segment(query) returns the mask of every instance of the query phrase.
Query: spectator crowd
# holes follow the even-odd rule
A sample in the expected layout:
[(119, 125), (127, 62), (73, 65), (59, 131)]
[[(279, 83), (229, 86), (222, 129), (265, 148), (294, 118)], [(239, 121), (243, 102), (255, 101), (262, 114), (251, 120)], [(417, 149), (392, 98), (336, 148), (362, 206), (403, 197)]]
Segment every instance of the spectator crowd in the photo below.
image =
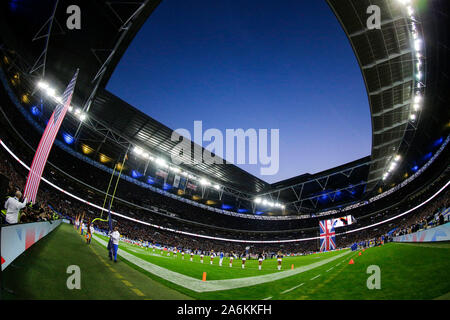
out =
[[(225, 241), (191, 236), (153, 227), (117, 216), (113, 216), (114, 223), (119, 227), (120, 234), (130, 240), (147, 242), (170, 248), (183, 248), (187, 250), (243, 253), (249, 248), (253, 252), (275, 253), (281, 251), (285, 254), (307, 254), (317, 251), (319, 247), (319, 240), (312, 240), (295, 242), (263, 244)], [(337, 247), (348, 247), (354, 243), (381, 243), (389, 240), (392, 234), (388, 236), (389, 231), (396, 228), (395, 235), (413, 232), (435, 224), (437, 218), (439, 223), (443, 222), (441, 215), (434, 215), (449, 206), (449, 190), (440, 196), (413, 213), (374, 228), (370, 228), (351, 233), (345, 233), (350, 227), (355, 228), (381, 221), (396, 214), (405, 208), (397, 207), (372, 214), (365, 218), (359, 220), (353, 225), (336, 230), (337, 234), (336, 239)], [(153, 214), (132, 205), (119, 202), (115, 202), (113, 208), (116, 211), (138, 220), (167, 228), (199, 234), (230, 239), (265, 240), (285, 239), (291, 237), (295, 239), (318, 236), (318, 228), (308, 228), (289, 233), (274, 230), (270, 232), (245, 232), (228, 229), (226, 224), (221, 228), (208, 227), (204, 224), (188, 223), (184, 220)], [(86, 221), (99, 217), (100, 212), (94, 210), (90, 207), (42, 183), (38, 195), (39, 202), (31, 206), (27, 206), (21, 211), (19, 222), (51, 221), (56, 217), (56, 213), (73, 221), (76, 215), (84, 212)], [(26, 172), (15, 162), (2, 150), (2, 160), (0, 164), (0, 172), (9, 178), (8, 195), (12, 196), (25, 186)], [(58, 179), (60, 175), (52, 171), (52, 180), (59, 185), (63, 184), (74, 193), (83, 198), (87, 198), (94, 203), (102, 203), (101, 197), (93, 191), (85, 187), (81, 188), (66, 178)], [(99, 221), (95, 226), (98, 230), (107, 230), (108, 226), (106, 222)], [(424, 196), (415, 200), (421, 202)]]

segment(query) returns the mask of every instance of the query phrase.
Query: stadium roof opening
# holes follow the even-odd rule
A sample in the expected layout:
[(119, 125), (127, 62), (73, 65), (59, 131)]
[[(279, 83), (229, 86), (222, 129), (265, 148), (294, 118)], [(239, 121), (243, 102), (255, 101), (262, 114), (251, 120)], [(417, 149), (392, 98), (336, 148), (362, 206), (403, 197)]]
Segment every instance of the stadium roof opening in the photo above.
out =
[(108, 85), (108, 89), (153, 118), (173, 129), (184, 128), (193, 133), (195, 120), (202, 120), (204, 130), (215, 127), (225, 134), (226, 129), (279, 129), (279, 172), (273, 176), (261, 175), (261, 164), (236, 164), (241, 168), (269, 183), (275, 182), (308, 172), (314, 173), (358, 159), (371, 153), (371, 123), (366, 90), (355, 55), (341, 26), (325, 2), (291, 3), (280, 8), (270, 1), (260, 2), (258, 10), (248, 4), (235, 2), (227, 3), (201, 1), (188, 4), (162, 2), (143, 26), (121, 60)]

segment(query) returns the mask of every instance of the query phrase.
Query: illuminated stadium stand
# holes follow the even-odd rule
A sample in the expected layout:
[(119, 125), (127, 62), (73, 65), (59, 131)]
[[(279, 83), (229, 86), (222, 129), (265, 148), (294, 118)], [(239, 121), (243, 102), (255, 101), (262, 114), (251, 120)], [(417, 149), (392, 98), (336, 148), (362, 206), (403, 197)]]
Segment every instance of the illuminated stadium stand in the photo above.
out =
[[(375, 199), (395, 197), (394, 191), (403, 192), (405, 196), (417, 190), (419, 183), (414, 179), (426, 179), (421, 174), (443, 151), (444, 163), (449, 150), (444, 148), (448, 143), (447, 133), (442, 134), (441, 144), (435, 147), (430, 157), (414, 170), (399, 170), (391, 174), (388, 181), (382, 182), (386, 167), (389, 167), (390, 159), (398, 153), (402, 153), (401, 166), (406, 167), (411, 159), (421, 157), (432, 140), (439, 137), (434, 132), (438, 120), (434, 119), (427, 121), (426, 115), (419, 112), (415, 121), (410, 121), (412, 97), (409, 88), (417, 86), (413, 76), (417, 70), (413, 64), (404, 65), (406, 61), (413, 61), (413, 43), (406, 40), (414, 36), (408, 28), (413, 26), (410, 13), (403, 7), (389, 8), (391, 15), (383, 24), (391, 27), (383, 32), (395, 32), (399, 38), (385, 37), (392, 40), (386, 41), (378, 34), (369, 43), (365, 43), (370, 36), (363, 32), (359, 32), (355, 18), (346, 14), (349, 5), (362, 18), (367, 1), (328, 1), (340, 21), (351, 42), (361, 67), (369, 96), (373, 126), (372, 156), (367, 159), (361, 159), (343, 168), (332, 168), (322, 175), (297, 177), (270, 186), (265, 183), (233, 166), (220, 168), (222, 175), (227, 178), (219, 183), (224, 189), (224, 197), (246, 201), (248, 210), (252, 207), (254, 197), (281, 195), (282, 203), (291, 204), (287, 215), (246, 214), (217, 208), (194, 201), (153, 186), (131, 176), (131, 169), (126, 172), (123, 183), (133, 184), (149, 191), (148, 196), (152, 196), (157, 193), (166, 197), (178, 207), (178, 199), (187, 204), (186, 211), (194, 212), (170, 217), (170, 211), (160, 212), (132, 202), (125, 193), (119, 194), (118, 201), (160, 216), (165, 216), (171, 221), (191, 222), (200, 226), (209, 224), (205, 215), (214, 213), (214, 217), (221, 215), (229, 217), (219, 218), (209, 226), (217, 230), (226, 229), (232, 230), (236, 225), (248, 226), (247, 232), (264, 232), (269, 235), (290, 231), (290, 235), (304, 229), (311, 239), (317, 239), (317, 222), (321, 216), (338, 216), (344, 211), (350, 211), (357, 219), (385, 209)], [(171, 130), (138, 111), (104, 89), (106, 76), (96, 92), (82, 130), (78, 131), (80, 122), (74, 113), (67, 118), (67, 130), (78, 133), (78, 138), (102, 138), (102, 130), (95, 130), (94, 125), (110, 125), (108, 133), (114, 135), (123, 127), (123, 135), (115, 138), (115, 143), (103, 143), (95, 147), (111, 158), (117, 159), (129, 146), (143, 145), (147, 143), (145, 132), (148, 127), (146, 123), (153, 125), (152, 130), (166, 134), (158, 138), (157, 144), (165, 148), (165, 154), (171, 147), (165, 144)], [(23, 123), (24, 134), (40, 133), (45, 117), (38, 122), (31, 109), (33, 105), (23, 101), (23, 92), (33, 92), (35, 84), (23, 75), (17, 66), (12, 65), (8, 67), (9, 73), (2, 77), (4, 86), (13, 102), (7, 106), (2, 105), (2, 115), (14, 117), (14, 123), (26, 122), (20, 119), (28, 119), (33, 125), (29, 131)], [(104, 189), (105, 177), (112, 172), (111, 166), (105, 165), (77, 151), (76, 146), (62, 139), (55, 144), (60, 150), (52, 150), (60, 157), (82, 161), (91, 165), (100, 172), (101, 180), (97, 186), (75, 176), (83, 174), (70, 171), (70, 166), (61, 167), (60, 171), (101, 194)], [(331, 193), (348, 189), (351, 178), (360, 180), (364, 181), (356, 196), (356, 200), (351, 197), (341, 201), (330, 201), (322, 204), (318, 199), (327, 193), (320, 189), (334, 178), (339, 185), (331, 184)], [(427, 58), (426, 80), (438, 79), (441, 71), (437, 71), (437, 49), (428, 46), (439, 35), (432, 35), (431, 27), (427, 29), (433, 22), (423, 19), (424, 30)], [(439, 88), (433, 80), (434, 86), (420, 87), (427, 112), (445, 110), (445, 103), (438, 107), (430, 103), (433, 91)], [(187, 168), (199, 176), (206, 175), (211, 181), (215, 181), (215, 168), (204, 165), (199, 168)], [(81, 81), (80, 96), (75, 100), (79, 102), (90, 95), (89, 80)], [(65, 74), (49, 61), (49, 69), (62, 75), (57, 83), (64, 82)], [(9, 61), (21, 60), (5, 49), (1, 67), (5, 66), (4, 57), (10, 57)], [(377, 55), (369, 56), (362, 54), (364, 45), (369, 45)], [(387, 67), (390, 71), (391, 76), (398, 74), (404, 80), (387, 79), (384, 73)], [(414, 148), (401, 149), (404, 141), (413, 141)], [(421, 133), (407, 137), (410, 125), (418, 126), (412, 131)], [(33, 138), (28, 139), (31, 152), (39, 135)], [(408, 192), (400, 190), (407, 182), (414, 186)], [(111, 118), (123, 113), (124, 121), (116, 122)], [(306, 190), (299, 202), (297, 196), (300, 186)], [(375, 182), (383, 189), (380, 193), (372, 187)], [(135, 136), (142, 137), (141, 141), (131, 140), (131, 131)], [(401, 104), (392, 98), (401, 92)], [(131, 159), (131, 168), (139, 163), (140, 159)], [(222, 200), (219, 192), (212, 190), (216, 197), (211, 199)], [(17, 73), (21, 79), (14, 85), (13, 80)], [(143, 221), (144, 224), (165, 228), (163, 226)], [(111, 63), (107, 72), (111, 74), (115, 63)], [(382, 6), (389, 6), (386, 1), (376, 1)], [(384, 207), (394, 205), (395, 201), (389, 200)], [(406, 178), (399, 175), (406, 171), (411, 175)], [(70, 65), (78, 63), (79, 59), (74, 58)], [(77, 198), (86, 201), (84, 196), (78, 194)], [(394, 154), (388, 149), (393, 147), (397, 150)], [(122, 213), (125, 219), (135, 219)], [(387, 52), (386, 47), (399, 53)], [(441, 162), (439, 171), (446, 166)], [(64, 59), (62, 51), (58, 59)], [(121, 51), (125, 50), (126, 46), (122, 44)], [(443, 82), (439, 89), (446, 88)], [(300, 241), (294, 238), (285, 241)], [(133, 124), (125, 128), (125, 123)], [(337, 180), (338, 175), (344, 180)], [(307, 191), (308, 186), (312, 189)]]
[[(448, 142), (448, 138), (441, 146), (439, 150), (438, 150), (433, 158), (429, 160), (429, 163), (432, 163), (436, 157), (440, 154), (441, 150), (443, 150), (447, 144)], [(277, 226), (271, 223), (272, 224), (268, 225), (268, 228), (276, 228), (285, 229), (280, 227), (279, 225)], [(419, 174), (429, 165), (425, 165), (419, 172), (416, 173)], [(410, 179), (406, 180), (406, 182), (415, 178), (415, 176), (412, 176)], [(316, 225), (316, 220), (312, 223), (311, 227), (314, 227), (315, 223)], [(402, 185), (399, 185), (399, 187), (391, 189), (391, 190), (395, 190), (399, 188)], [(23, 141), (19, 144), (23, 144), (22, 145), (27, 142)], [(392, 192), (390, 191), (388, 192), (386, 192), (386, 194), (390, 194)], [(301, 227), (299, 226), (297, 226), (297, 229)], [(92, 186), (88, 186), (91, 188), (92, 188)], [(357, 207), (359, 206), (355, 206), (355, 208)], [(295, 228), (291, 228), (294, 229), (295, 231)], [(239, 220), (242, 221), (242, 219)]]
[[(214, 237), (186, 232), (169, 228), (168, 228), (138, 220), (123, 214), (113, 212), (113, 214), (126, 219), (147, 225), (156, 228), (168, 231), (205, 238), (235, 242), (269, 243), (297, 242), (317, 239), (319, 237), (313, 237), (298, 239), (272, 240), (267, 241), (255, 240), (239, 240), (226, 238)], [(447, 187), (450, 183), (448, 180), (447, 183), (443, 186), (434, 194), (423, 202), (408, 210), (392, 217), (387, 218), (382, 221), (366, 226), (342, 232), (342, 234), (351, 233), (373, 227), (394, 220), (419, 208), (430, 201)], [(53, 187), (71, 197), (88, 205), (100, 210), (102, 209), (100, 206), (75, 195), (63, 189), (44, 178), (44, 181)], [(0, 141), (1, 145), (24, 167), (28, 170), (30, 168), (25, 164), (13, 153), (9, 149), (2, 141)], [(445, 149), (446, 143), (445, 143), (440, 150)], [(430, 159), (430, 163), (432, 163), (434, 159)]]
[[(295, 239), (273, 240), (246, 240), (215, 237), (187, 232), (160, 226), (132, 218), (126, 215), (111, 211), (112, 214), (132, 221), (150, 226), (154, 228), (160, 229), (185, 235), (198, 237), (202, 238), (232, 242), (255, 243), (279, 243), (294, 242), (314, 240), (320, 237), (314, 237)], [(437, 196), (449, 186), (450, 182), (449, 180), (439, 190), (430, 197), (412, 208), (405, 211), (392, 217), (386, 218), (379, 222), (374, 223), (370, 225), (345, 231), (337, 234), (340, 235), (352, 233), (375, 227), (376, 226), (394, 220), (418, 209), (434, 199)], [(57, 185), (44, 178), (42, 180), (59, 191), (75, 199), (99, 210), (107, 211), (108, 210), (93, 203), (75, 195), (61, 188)], [(25, 168), (29, 171), (29, 167), (21, 160), (0, 140), (1, 146), (17, 161)]]

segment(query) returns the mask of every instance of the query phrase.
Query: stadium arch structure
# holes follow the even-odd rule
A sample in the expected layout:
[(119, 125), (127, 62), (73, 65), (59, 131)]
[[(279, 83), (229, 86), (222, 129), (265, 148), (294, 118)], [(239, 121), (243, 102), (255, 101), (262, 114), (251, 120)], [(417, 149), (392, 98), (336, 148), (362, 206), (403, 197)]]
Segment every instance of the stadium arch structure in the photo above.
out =
[[(161, 1), (136, 1), (127, 5), (121, 1), (91, 1), (78, 4), (83, 7), (83, 24), (88, 27), (71, 32), (64, 28), (65, 8), (73, 2), (63, 1), (55, 2), (18, 4), (3, 3), (1, 13), (1, 33), (2, 124), (17, 128), (4, 133), (10, 141), (26, 141), (31, 155), (38, 142), (38, 137), (55, 105), (55, 100), (37, 88), (38, 81), (45, 81), (61, 91), (77, 67), (81, 70), (71, 112), (67, 116), (50, 160), (49, 170), (55, 168), (78, 183), (87, 183), (94, 192), (104, 193), (105, 185), (93, 186), (76, 168), (89, 164), (98, 175), (108, 176), (127, 150), (132, 150), (122, 178), (127, 184), (175, 202), (183, 201), (185, 205), (203, 214), (184, 215), (149, 205), (144, 201), (130, 200), (124, 192), (121, 201), (169, 219), (202, 224), (204, 212), (212, 212), (219, 222), (205, 225), (216, 230), (229, 228), (229, 224), (247, 227), (246, 232), (298, 232), (302, 230), (317, 232), (317, 220), (324, 216), (339, 216), (343, 211), (350, 212), (358, 219), (375, 214), (399, 202), (399, 195), (405, 199), (437, 181), (444, 185), (448, 178), (448, 135), (450, 126), (448, 89), (448, 45), (448, 23), (441, 14), (448, 9), (448, 3), (442, 0), (420, 6), (414, 1), (327, 0), (330, 9), (334, 12), (349, 40), (359, 63), (368, 94), (372, 121), (372, 155), (313, 175), (306, 174), (270, 185), (233, 165), (207, 164), (171, 165), (166, 161), (162, 169), (168, 174), (164, 181), (155, 181), (161, 167), (156, 158), (166, 159), (176, 144), (171, 140), (172, 130), (148, 116), (106, 90), (106, 85), (119, 60), (142, 25)], [(367, 6), (376, 4), (382, 9), (381, 30), (367, 30)], [(194, 188), (175, 189), (172, 182), (177, 174)], [(281, 203), (284, 207), (267, 208), (255, 203), (255, 198)], [(73, 159), (73, 168), (64, 163), (63, 158)], [(207, 178), (208, 184), (200, 183)]]

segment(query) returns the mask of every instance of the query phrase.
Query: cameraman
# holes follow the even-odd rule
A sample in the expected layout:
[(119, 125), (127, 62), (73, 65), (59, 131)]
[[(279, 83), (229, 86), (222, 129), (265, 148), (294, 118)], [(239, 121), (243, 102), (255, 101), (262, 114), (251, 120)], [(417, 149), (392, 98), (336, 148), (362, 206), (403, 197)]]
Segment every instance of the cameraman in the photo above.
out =
[(5, 201), (6, 217), (6, 223), (9, 224), (13, 224), (18, 223), (18, 219), (19, 211), (25, 207), (26, 205), (26, 198), (22, 203), (18, 200), (22, 197), (22, 193), (20, 191), (16, 191), (15, 196), (15, 197), (8, 198), (6, 202)]

